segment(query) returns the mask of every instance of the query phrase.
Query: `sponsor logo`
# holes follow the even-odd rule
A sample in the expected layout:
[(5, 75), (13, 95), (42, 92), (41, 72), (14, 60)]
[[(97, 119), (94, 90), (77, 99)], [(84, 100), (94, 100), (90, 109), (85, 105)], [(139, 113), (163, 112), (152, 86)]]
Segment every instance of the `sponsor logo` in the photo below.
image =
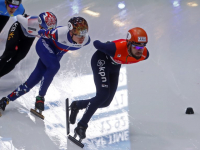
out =
[(11, 40), (9, 39), (13, 38), (14, 34), (14, 32), (11, 32), (8, 36), (8, 40)]
[(54, 54), (53, 50), (52, 50), (46, 42), (46, 41), (42, 39), (43, 44), (45, 47), (49, 52), (49, 53), (53, 53)]
[(105, 63), (105, 61), (103, 60), (98, 60), (97, 65), (98, 66), (103, 66)]
[(15, 30), (17, 27), (18, 23), (14, 23), (12, 27), (11, 28), (11, 32), (15, 31)]
[(121, 57), (121, 54), (118, 54), (117, 57)]
[(146, 42), (146, 37), (138, 37), (138, 42)]
[(78, 44), (73, 44), (72, 47), (82, 47), (84, 45)]
[(88, 109), (91, 104), (90, 102), (89, 102), (84, 113), (85, 114), (86, 113)]
[(105, 65), (105, 61), (104, 60), (100, 60), (100, 58), (97, 63), (97, 66), (99, 66), (99, 73), (97, 73), (101, 76), (102, 82), (106, 82), (107, 80), (105, 76), (105, 69), (104, 71), (105, 67), (102, 66)]
[(108, 85), (102, 84), (102, 87), (108, 88)]
[(14, 23), (11, 28), (10, 33), (8, 36), (8, 40), (11, 40), (9, 39), (13, 38), (14, 34), (14, 32), (16, 29), (18, 24), (16, 23)]
[(34, 31), (28, 30), (28, 33), (32, 33)]
[(29, 30), (36, 31), (36, 29), (31, 27), (28, 27)]
[(17, 47), (16, 45), (15, 50), (18, 50), (18, 46)]
[(73, 29), (73, 25), (69, 22), (68, 23), (68, 29), (71, 30)]
[(17, 5), (21, 4), (18, 2), (20, 1), (15, 0), (12, 0), (12, 4)]
[(127, 39), (130, 40), (131, 38), (131, 33), (129, 31), (127, 34)]

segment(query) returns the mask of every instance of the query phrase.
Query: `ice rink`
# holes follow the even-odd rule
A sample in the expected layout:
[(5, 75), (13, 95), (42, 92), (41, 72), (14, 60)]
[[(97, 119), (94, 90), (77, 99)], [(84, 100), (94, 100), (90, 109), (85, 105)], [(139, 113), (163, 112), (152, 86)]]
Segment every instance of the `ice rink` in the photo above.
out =
[[(29, 110), (34, 107), (35, 98), (38, 94), (39, 88), (39, 84), (28, 93), (8, 105), (0, 118), (0, 150), (78, 150), (82, 149), (67, 139), (66, 130), (65, 99), (69, 97), (70, 101), (85, 99), (95, 96), (95, 87), (90, 62), (92, 55), (96, 50), (93, 45), (93, 40), (99, 40), (103, 42), (119, 39), (125, 39), (128, 30), (134, 27), (141, 27), (146, 30), (149, 38), (147, 46), (151, 56), (145, 61), (130, 65), (122, 65), (120, 76), (118, 89), (113, 101), (109, 107), (103, 109), (99, 109), (92, 118), (86, 133), (87, 138), (83, 140), (84, 150), (200, 150), (200, 36), (200, 32), (199, 28), (200, 24), (200, 0), (126, 0), (122, 1), (118, 0), (22, 0), (27, 14), (34, 15), (38, 15), (42, 12), (47, 11), (53, 12), (57, 17), (59, 26), (66, 26), (69, 19), (75, 16), (82, 16), (88, 21), (89, 27), (89, 34), (91, 38), (91, 43), (87, 46), (77, 51), (65, 53), (61, 61), (61, 67), (48, 90), (45, 100), (44, 121), (37, 117), (31, 114)], [(16, 67), (13, 71), (0, 79), (0, 98), (6, 96), (22, 83), (24, 83), (34, 69), (38, 59), (35, 49), (35, 45), (38, 39), (36, 38), (27, 56)], [(12, 17), (0, 35), (0, 56), (4, 51), (8, 31), (16, 17)], [(189, 115), (185, 114), (187, 106), (194, 108), (194, 115)], [(75, 125), (71, 127), (71, 135), (73, 135)], [(81, 111), (78, 116), (79, 121), (84, 111)]]

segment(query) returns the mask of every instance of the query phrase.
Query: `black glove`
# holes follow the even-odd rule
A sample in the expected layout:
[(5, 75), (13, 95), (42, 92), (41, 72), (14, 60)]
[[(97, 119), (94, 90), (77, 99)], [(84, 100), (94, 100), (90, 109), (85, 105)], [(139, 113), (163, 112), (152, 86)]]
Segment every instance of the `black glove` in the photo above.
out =
[(26, 18), (31, 15), (24, 14), (22, 15)]

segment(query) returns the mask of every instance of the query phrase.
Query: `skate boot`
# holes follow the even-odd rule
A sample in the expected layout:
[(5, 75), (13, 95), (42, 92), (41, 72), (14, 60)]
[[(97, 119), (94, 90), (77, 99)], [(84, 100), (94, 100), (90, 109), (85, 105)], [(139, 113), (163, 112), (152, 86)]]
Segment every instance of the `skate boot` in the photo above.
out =
[[(9, 99), (7, 97), (3, 97), (0, 101), (0, 110), (2, 110), (4, 111), (7, 104), (8, 106), (9, 103)], [(2, 116), (1, 111), (0, 112), (0, 118)]]
[(71, 111), (70, 118), (70, 123), (73, 124), (75, 123), (77, 115), (79, 111), (79, 108), (77, 106), (77, 101), (73, 101), (70, 106)]
[(39, 110), (44, 111), (44, 101), (45, 101), (44, 97), (40, 96), (38, 96), (36, 97), (35, 108)]
[(44, 116), (42, 115), (42, 111), (44, 111), (44, 101), (45, 101), (44, 97), (40, 96), (37, 96), (36, 99), (35, 105), (35, 109), (31, 109), (30, 112), (31, 112), (42, 119), (44, 119)]
[(75, 128), (74, 133), (75, 131), (75, 135), (76, 137), (76, 133), (80, 138), (81, 139), (87, 138), (86, 137), (86, 131), (87, 127), (84, 127), (78, 124), (79, 125)]
[[(73, 138), (70, 134), (68, 138), (73, 142), (82, 148), (84, 147), (84, 144), (80, 143), (82, 142), (82, 139), (86, 138), (86, 134), (85, 134), (87, 127), (84, 127), (78, 124), (78, 125), (74, 130), (74, 136)], [(76, 139), (77, 135), (79, 136), (79, 140)]]

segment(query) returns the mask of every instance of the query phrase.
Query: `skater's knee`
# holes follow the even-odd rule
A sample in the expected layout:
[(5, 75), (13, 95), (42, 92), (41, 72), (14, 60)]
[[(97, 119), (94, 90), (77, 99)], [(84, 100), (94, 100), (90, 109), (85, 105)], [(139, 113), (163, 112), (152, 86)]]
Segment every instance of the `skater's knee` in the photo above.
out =
[(58, 63), (56, 63), (48, 67), (49, 70), (51, 70), (52, 74), (56, 74), (60, 68), (60, 64)]
[(94, 101), (93, 101), (97, 107), (100, 107), (102, 104), (106, 102), (109, 97), (109, 94), (105, 95), (101, 94), (97, 94)]
[(0, 58), (0, 62), (9, 62), (12, 58), (14, 55), (14, 53), (9, 53), (2, 55)]
[(107, 107), (110, 105), (111, 101), (112, 100), (108, 99), (103, 103), (102, 104), (100, 107), (100, 108)]
[(96, 98), (103, 100), (103, 101), (108, 99), (109, 97), (109, 92), (105, 92), (103, 93), (98, 93), (96, 94)]

